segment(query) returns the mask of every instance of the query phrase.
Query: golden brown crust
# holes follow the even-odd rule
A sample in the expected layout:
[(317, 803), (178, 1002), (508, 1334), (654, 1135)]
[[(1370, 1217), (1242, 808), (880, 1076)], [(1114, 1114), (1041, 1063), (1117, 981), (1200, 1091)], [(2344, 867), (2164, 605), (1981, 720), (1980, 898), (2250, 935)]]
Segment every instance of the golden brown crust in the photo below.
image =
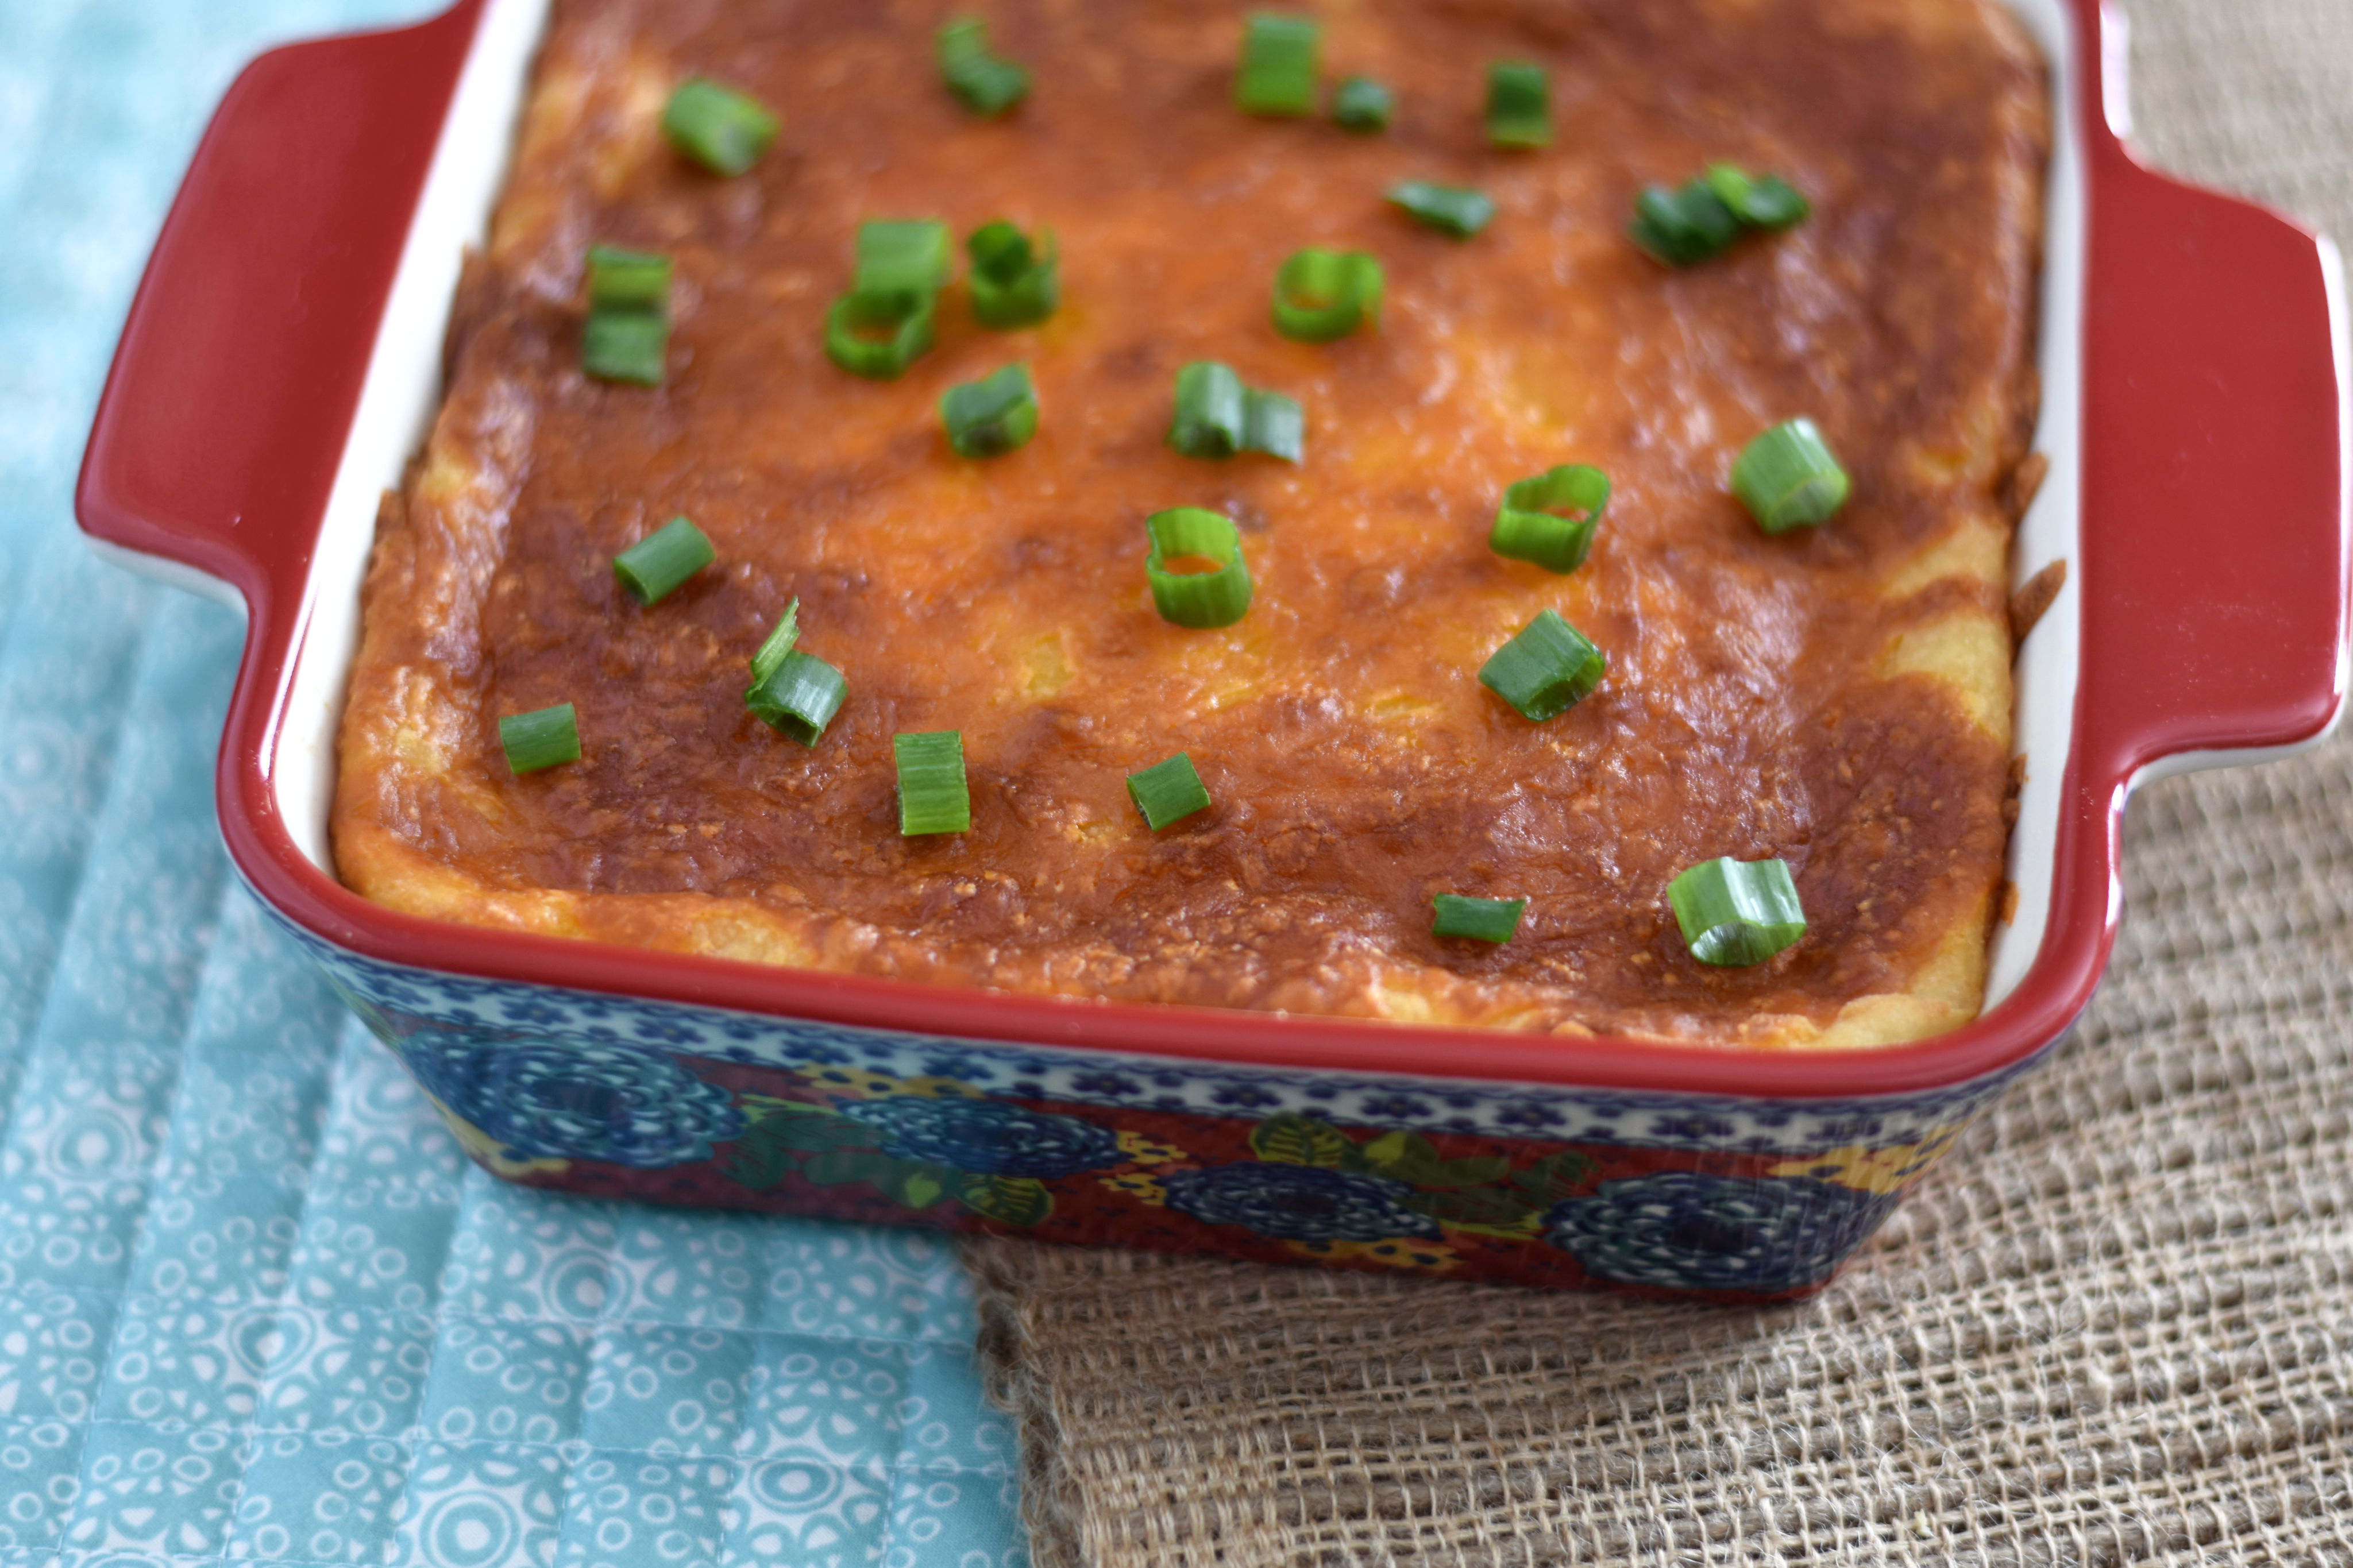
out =
[[(445, 918), (675, 950), (1040, 992), (1778, 1045), (1914, 1038), (1974, 1014), (2000, 867), (2010, 714), (2006, 556), (2035, 396), (2030, 355), (2045, 127), (2041, 62), (1991, 0), (1524, 0), (1331, 6), (1326, 70), (1383, 77), (1406, 107), (1386, 137), (1243, 119), (1226, 100), (1240, 9), (1029, 0), (992, 15), (999, 46), (1037, 70), (1037, 96), (1004, 122), (970, 121), (930, 79), (932, 7), (560, 2), (487, 259), (469, 271), (450, 394), (406, 492), (385, 511), (346, 717), (333, 837), (341, 875), (370, 898)], [(1067, 304), (1040, 331), (986, 333), (950, 290), (938, 347), (896, 384), (858, 383), (824, 363), (819, 325), (860, 218), (916, 215), (1050, 225), (1061, 238)], [(1807, 224), (1684, 272), (1662, 273), (1621, 237), (1633, 191), (1717, 157), (1787, 174), (1817, 202)], [(1675, 871), (1718, 854), (1788, 859), (1811, 921), (1803, 943), (1752, 970), (1708, 970), (1684, 952), (1662, 894)], [(586, 384), (576, 367), (579, 254), (599, 238), (677, 258), (670, 375), (658, 392)], [(1239, 519), (1260, 596), (1235, 627), (1187, 633), (1155, 617), (1142, 581), (1143, 515), (1175, 503), (1220, 506)], [(1197, 463), (1161, 447), (1174, 370), (1207, 356), (1305, 404), (1307, 463)], [(1855, 499), (1830, 526), (1767, 539), (1724, 490), (1730, 458), (1756, 429), (1799, 413), (1820, 422), (1856, 478)], [(1617, 494), (1591, 562), (1567, 579), (1492, 555), (1484, 533), (1504, 485), (1566, 460), (1602, 466)], [(1283, 342), (1264, 321), (1274, 264), (1307, 242), (1372, 249), (1388, 271), (1383, 330), (1321, 348)], [(1612, 660), (1601, 689), (1558, 721), (1530, 726), (1475, 683), (1486, 654), (1546, 605), (1590, 634)], [(653, 129), (670, 83), (700, 71), (742, 85), (783, 111), (784, 138), (752, 175), (720, 183), (680, 165)], [(815, 750), (770, 734), (743, 710), (744, 659), (794, 595), (810, 650), (844, 668), (851, 698)], [(948, 454), (932, 408), (942, 389), (1017, 358), (1032, 364), (1045, 418), (1029, 447), (984, 465)], [(976, 810), (969, 835), (902, 840), (892, 814), (891, 733), (961, 729)], [(1533, 156), (1493, 153), (1479, 140), (1481, 68), (1512, 55), (1552, 68), (1559, 144)], [(680, 511), (717, 542), (721, 564), (649, 611), (616, 591), (610, 555)], [(1413, 229), (1377, 198), (1404, 176), (1480, 185), (1503, 215), (1469, 245)], [(566, 700), (581, 712), (583, 762), (515, 780), (500, 761), (495, 717)], [(1126, 804), (1124, 775), (1183, 748), (1199, 763), (1218, 808), (1155, 837)], [(1428, 897), (1440, 890), (1531, 899), (1520, 937), (1491, 952), (1430, 939)]]

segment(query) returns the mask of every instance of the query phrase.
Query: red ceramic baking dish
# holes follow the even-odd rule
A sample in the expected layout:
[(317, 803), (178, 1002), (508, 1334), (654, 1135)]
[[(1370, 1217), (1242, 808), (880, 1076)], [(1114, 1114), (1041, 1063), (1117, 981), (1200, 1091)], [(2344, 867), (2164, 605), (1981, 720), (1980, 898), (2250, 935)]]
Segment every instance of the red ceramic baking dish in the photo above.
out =
[(2133, 786), (2165, 771), (2261, 758), (2316, 742), (2338, 718), (2347, 670), (2348, 370), (2341, 272), (2334, 247), (2262, 209), (2147, 172), (2126, 149), (2121, 19), (2089, 0), (2013, 0), (2052, 63), (2057, 110), (2041, 343), (2047, 481), (2018, 535), (2017, 576), (2064, 559), (2067, 584), (2020, 655), (2018, 731), (2028, 771), (2008, 868), (2020, 906), (1995, 941), (1988, 1009), (1968, 1027), (1912, 1045), (1830, 1053), (1764, 1053), (1039, 998), (754, 966), (434, 923), (377, 908), (338, 885), (324, 844), (336, 727), (377, 499), (420, 441), (438, 391), (438, 349), (463, 245), (480, 234), (499, 185), (545, 0), (467, 0), (421, 26), (284, 47), (252, 63), (227, 94), (194, 160), (132, 306), (89, 445), (77, 505), (89, 537), (126, 563), (242, 604), (248, 631), (216, 774), (221, 828), (244, 879), (418, 1078), (476, 1158), (505, 1177), (568, 1190), (1530, 1283), (1769, 1299), (1816, 1289), (1999, 1090), (2066, 1034), (2100, 977), (2120, 916), (2119, 827)]

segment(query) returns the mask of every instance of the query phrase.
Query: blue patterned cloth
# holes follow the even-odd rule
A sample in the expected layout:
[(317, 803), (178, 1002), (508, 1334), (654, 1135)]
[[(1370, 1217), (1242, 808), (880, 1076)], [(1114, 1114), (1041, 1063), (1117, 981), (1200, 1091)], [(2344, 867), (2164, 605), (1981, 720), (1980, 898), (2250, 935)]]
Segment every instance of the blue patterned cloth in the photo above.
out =
[(91, 558), (70, 525), (71, 478), (123, 309), (202, 121), (244, 58), (281, 38), (417, 15), (398, 0), (0, 0), (0, 1564), (195, 1564), (228, 1561), (501, 1568), (833, 1563), (997, 1568), (1021, 1563), (1010, 1431), (981, 1401), (969, 1287), (948, 1245), (922, 1234), (587, 1202), (510, 1188), (469, 1165), (396, 1065), (266, 925), (227, 868), (213, 823), (208, 777), (242, 630), (231, 612), (136, 581)]

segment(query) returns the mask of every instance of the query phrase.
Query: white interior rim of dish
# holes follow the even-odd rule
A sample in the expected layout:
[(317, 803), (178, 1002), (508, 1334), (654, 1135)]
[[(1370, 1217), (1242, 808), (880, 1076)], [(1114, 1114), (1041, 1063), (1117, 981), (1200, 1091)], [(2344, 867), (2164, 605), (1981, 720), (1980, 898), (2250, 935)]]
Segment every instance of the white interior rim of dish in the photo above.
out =
[[(283, 821), (302, 854), (332, 876), (327, 826), (335, 784), (336, 734), (347, 678), (358, 642), (360, 591), (382, 495), (400, 483), (405, 464), (424, 441), (441, 395), (440, 351), (465, 247), (482, 243), (493, 203), (504, 184), (532, 60), (546, 18), (548, 0), (490, 0), (448, 112), (406, 244), (331, 492), (301, 612), (291, 668), (282, 675), (269, 773)], [(2050, 62), (2055, 140), (2049, 180), (2038, 355), (2043, 399), (2033, 448), (2049, 460), (2048, 475), (2019, 529), (2011, 566), (2019, 582), (2056, 559), (2071, 562), (2064, 585), (2018, 657), (2014, 750), (2026, 755), (2026, 777), (2008, 851), (2007, 875), (2019, 891), (2015, 915), (1993, 937), (1985, 1005), (1989, 1011), (2027, 975), (2049, 925), (2063, 773), (2073, 732), (2080, 636), (2078, 544), (2086, 196), (2072, 23), (2063, 0), (2007, 0)], [(2248, 752), (2218, 752), (2191, 760), (2217, 765), (2253, 759)], [(2112, 121), (2122, 126), (2122, 80), (2111, 79)], [(182, 586), (187, 574), (142, 560)]]

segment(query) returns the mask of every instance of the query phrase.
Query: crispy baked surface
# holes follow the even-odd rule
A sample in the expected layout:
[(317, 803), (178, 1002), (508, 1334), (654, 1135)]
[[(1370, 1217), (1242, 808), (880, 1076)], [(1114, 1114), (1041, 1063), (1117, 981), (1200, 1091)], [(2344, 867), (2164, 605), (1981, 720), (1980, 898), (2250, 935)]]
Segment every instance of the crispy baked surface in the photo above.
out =
[[(1032, 99), (1000, 122), (971, 120), (937, 84), (929, 37), (950, 6), (844, 0), (557, 0), (511, 182), (459, 298), (448, 399), (401, 494), (386, 498), (343, 727), (332, 845), (345, 881), (388, 906), (462, 921), (788, 964), (1033, 992), (1776, 1046), (1869, 1044), (1933, 1034), (1975, 1015), (2001, 868), (2011, 703), (2004, 604), (2011, 491), (2036, 409), (2031, 355), (2047, 124), (2042, 63), (1991, 0), (1355, 0), (1324, 4), (1324, 76), (1377, 75), (1402, 106), (1384, 136), (1242, 116), (1229, 99), (1242, 5), (1008, 0), (989, 10), (993, 42), (1037, 73)], [(824, 359), (820, 328), (862, 218), (1049, 225), (1060, 239), (1065, 304), (1040, 330), (988, 332), (950, 289), (936, 348), (894, 384), (856, 380)], [(1723, 158), (1787, 175), (1816, 204), (1808, 223), (1670, 274), (1622, 237), (1633, 194)], [(582, 252), (596, 240), (671, 253), (677, 267), (669, 380), (656, 391), (589, 383), (577, 373)], [(1714, 970), (1688, 956), (1664, 896), (1681, 868), (1721, 854), (1789, 861), (1811, 924), (1804, 941), (1762, 966)], [(1187, 503), (1235, 517), (1259, 593), (1237, 626), (1187, 632), (1155, 616), (1143, 574), (1147, 513)], [(1176, 367), (1203, 357), (1305, 405), (1306, 462), (1187, 460), (1162, 447)], [(1768, 539), (1729, 496), (1725, 476), (1750, 435), (1797, 414), (1814, 417), (1855, 479), (1853, 500), (1829, 525)], [(1590, 561), (1567, 578), (1493, 555), (1484, 536), (1505, 484), (1570, 460), (1602, 467), (1616, 493)], [(1275, 266), (1307, 244), (1372, 251), (1388, 276), (1382, 330), (1321, 347), (1285, 342), (1266, 320)], [(1552, 722), (1530, 725), (1476, 682), (1487, 654), (1546, 605), (1581, 627), (1610, 658), (1600, 689)], [(721, 182), (676, 159), (655, 125), (670, 88), (693, 73), (744, 88), (783, 116), (779, 143), (750, 175)], [(849, 700), (814, 750), (770, 732), (743, 707), (747, 657), (796, 595), (807, 648), (845, 671)], [(1030, 446), (987, 463), (953, 456), (934, 411), (942, 390), (1018, 359), (1032, 365), (1044, 418)], [(969, 834), (905, 840), (897, 834), (891, 734), (962, 730), (975, 808)], [(1535, 58), (1552, 72), (1556, 143), (1532, 154), (1490, 151), (1480, 118), (1484, 64)], [(717, 543), (719, 564), (650, 609), (617, 589), (610, 557), (679, 512)], [(496, 717), (569, 700), (579, 710), (582, 762), (520, 779), (502, 763)], [(1126, 800), (1124, 776), (1182, 748), (1198, 763), (1217, 808), (1155, 837)], [(1502, 215), (1469, 244), (1417, 228), (1380, 199), (1402, 177), (1478, 186)], [(1429, 936), (1432, 892), (1529, 899), (1518, 938), (1496, 950)]]

